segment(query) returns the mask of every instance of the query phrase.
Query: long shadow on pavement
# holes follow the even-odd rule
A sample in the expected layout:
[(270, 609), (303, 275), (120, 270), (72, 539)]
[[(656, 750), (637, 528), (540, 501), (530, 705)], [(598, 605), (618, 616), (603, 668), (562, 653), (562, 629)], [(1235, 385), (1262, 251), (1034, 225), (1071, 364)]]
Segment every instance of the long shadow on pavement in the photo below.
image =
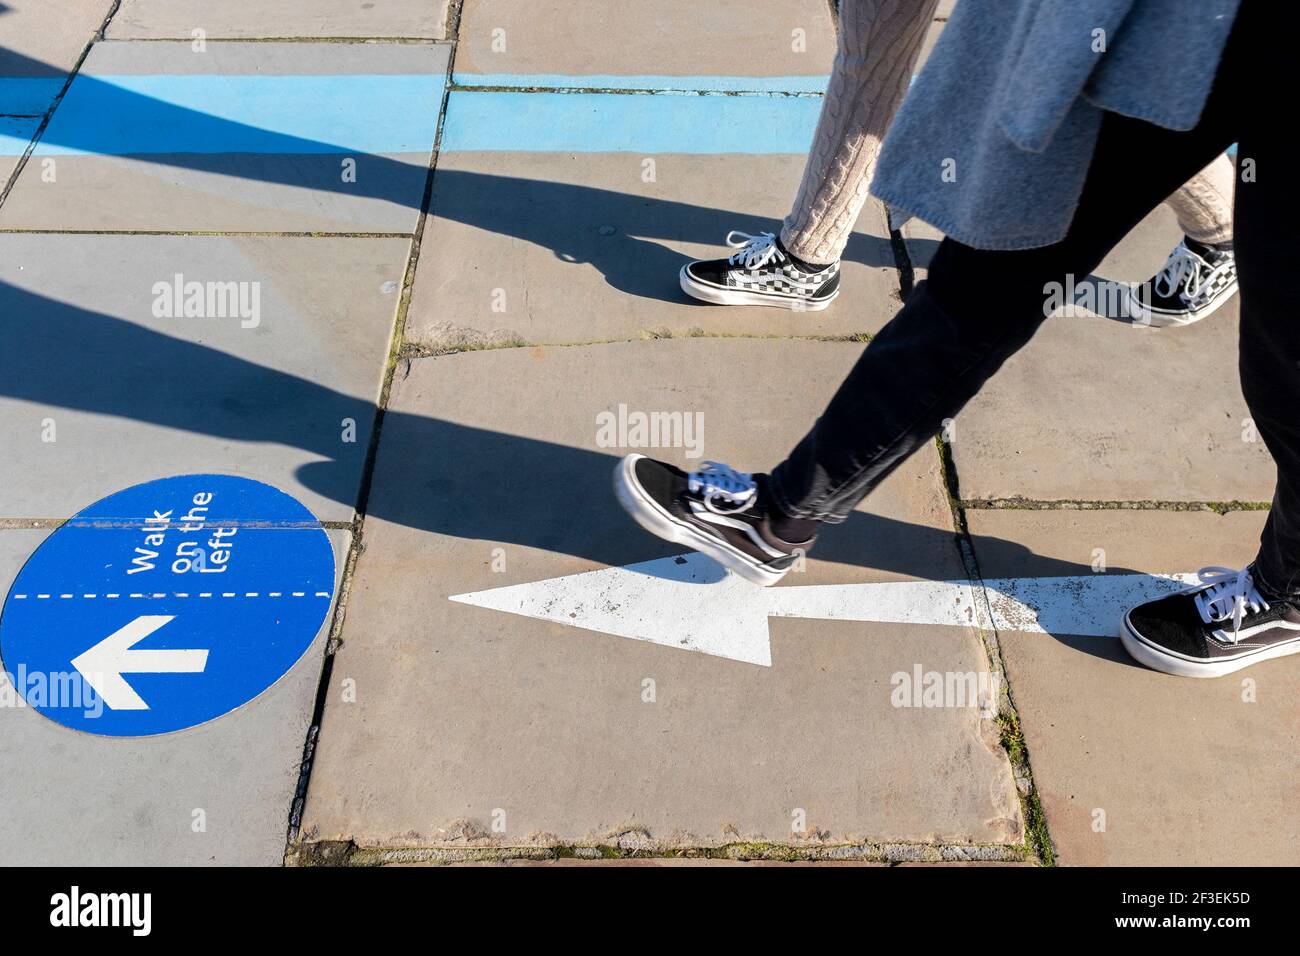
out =
[[(374, 404), (308, 380), (9, 285), (0, 284), (6, 348), (0, 354), (0, 395), (245, 442), (277, 443), (314, 452), (323, 459), (301, 467), (297, 476), (307, 488), (356, 507), (365, 443), (343, 446), (338, 437), (339, 420), (373, 421)], [(626, 565), (680, 551), (639, 531), (619, 509), (608, 487), (614, 456), (391, 410), (385, 413), (378, 469), (386, 484), (367, 501), (370, 516), (452, 537), (502, 542), (572, 555), (607, 565)], [(756, 219), (728, 211), (577, 186), (447, 169), (435, 176), (435, 214), (536, 243), (568, 260), (592, 262), (615, 287), (630, 294), (664, 297), (682, 257), (645, 239), (710, 242), (730, 228)], [(151, 163), (420, 206), (428, 168), (373, 155), (361, 155), (358, 183), (340, 182), (336, 156), (358, 154), (344, 145), (308, 141), (197, 113), (82, 75), (73, 84), (116, 115), (199, 129), (214, 143), (235, 142), (251, 152), (226, 153), (156, 153), (134, 157)], [(935, 570), (927, 557), (955, 543), (952, 533), (857, 512), (847, 523), (827, 530), (814, 553), (818, 559), (926, 578)], [(1086, 574), (1088, 566), (1036, 556), (1013, 541), (998, 546), (1020, 552), (1035, 576)], [(894, 265), (889, 243), (860, 235), (848, 255), (870, 265)], [(43, 141), (95, 153), (94, 136), (51, 122)], [(639, 255), (629, 256), (626, 244), (608, 243), (591, 226), (610, 222), (639, 245)], [(403, 481), (392, 480), (384, 471), (399, 459)], [(560, 226), (567, 216), (578, 221), (572, 229)], [(23, 510), (8, 504), (0, 510), (17, 515)], [(758, 220), (760, 228), (775, 228), (775, 221)], [(520, 480), (503, 487), (503, 475)]]

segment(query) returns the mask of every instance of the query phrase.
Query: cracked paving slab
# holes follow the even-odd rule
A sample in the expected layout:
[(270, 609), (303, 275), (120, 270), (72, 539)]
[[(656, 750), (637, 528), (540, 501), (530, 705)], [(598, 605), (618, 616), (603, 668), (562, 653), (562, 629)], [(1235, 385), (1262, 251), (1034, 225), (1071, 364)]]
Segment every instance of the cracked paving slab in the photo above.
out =
[[(1300, 669), (1296, 658), (1278, 659), (1214, 680), (1181, 679), (1142, 668), (1128, 657), (1117, 637), (1081, 637), (1066, 633), (1034, 634), (1006, 631), (998, 637), (1048, 827), (1062, 862), (1068, 865), (1294, 865), (1300, 862), (1300, 748)], [(1108, 511), (967, 511), (967, 518), (984, 578), (1087, 574), (1100, 558), (1108, 575), (1192, 572), (1205, 565), (1244, 566), (1254, 557), (1265, 516), (1259, 512), (1195, 513)], [(1113, 622), (1116, 636), (1125, 607), (1103, 606), (1095, 614)]]
[[(892, 677), (915, 667), (976, 675), (988, 670), (983, 645), (971, 628), (773, 618), (769, 667), (452, 602), (452, 595), (671, 556), (682, 551), (641, 533), (618, 507), (610, 489), (610, 469), (625, 449), (598, 444), (598, 415), (619, 407), (704, 414), (703, 455), (758, 469), (779, 459), (799, 437), (861, 348), (845, 343), (697, 340), (481, 351), (404, 363), (398, 368), (375, 474), (364, 539), (332, 679), (301, 833), (305, 842), (342, 840), (367, 848), (539, 846), (607, 843), (627, 849), (717, 846), (751, 839), (818, 847), (844, 842), (895, 841), (991, 845), (993, 855), (1022, 840), (1021, 805), (995, 726), (975, 705), (928, 708), (894, 707)], [(926, 448), (879, 490), (866, 512), (829, 532), (791, 585), (963, 577), (935, 451)], [(761, 371), (774, 363), (819, 369), (824, 387), (791, 392)], [(685, 462), (683, 447), (661, 453)]]

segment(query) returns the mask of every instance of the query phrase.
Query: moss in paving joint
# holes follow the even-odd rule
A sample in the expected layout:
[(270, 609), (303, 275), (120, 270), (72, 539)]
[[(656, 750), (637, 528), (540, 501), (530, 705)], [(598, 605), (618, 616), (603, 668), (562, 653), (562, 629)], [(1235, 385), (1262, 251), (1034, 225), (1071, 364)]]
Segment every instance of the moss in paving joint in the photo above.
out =
[(824, 95), (820, 92), (764, 90), (720, 90), (664, 88), (564, 87), (521, 85), (462, 84), (452, 81), (447, 88), (452, 92), (469, 93), (499, 93), (576, 95), (587, 94), (633, 96), (710, 96), (822, 99)]
[(1221, 516), (1238, 511), (1268, 511), (1270, 502), (1234, 500), (1221, 501), (1105, 500), (1064, 499), (1056, 500), (1040, 500), (1014, 496), (1005, 498), (965, 499), (958, 502), (963, 510), (1025, 510), (1029, 511), (1072, 510), (1087, 511), (1120, 510), (1185, 512), (1211, 512)]
[(448, 356), (464, 353), (526, 348), (543, 348), (547, 349), (578, 348), (643, 341), (661, 341), (673, 339), (709, 339), (769, 341), (794, 341), (863, 344), (872, 339), (871, 333), (860, 332), (837, 335), (818, 335), (796, 336), (777, 334), (729, 332), (708, 332), (696, 327), (679, 333), (664, 329), (641, 330), (638, 338), (618, 338), (563, 342), (535, 342), (514, 335), (479, 341), (464, 341), (443, 345), (431, 345), (405, 341), (398, 352), (398, 359), (407, 361)]
[(1044, 866), (1056, 866), (1055, 852), (1040, 799), (1033, 781), (1028, 751), (1016, 712), (1009, 704), (1008, 698), (1008, 705), (997, 718), (1002, 744), (1016, 774), (1021, 798), (1027, 845), (1027, 849), (1038, 857)]
[(353, 859), (358, 851), (356, 844), (350, 841), (319, 841), (292, 845), (285, 857), (285, 865), (299, 867), (332, 867), (353, 865)]
[(981, 844), (851, 843), (806, 846), (758, 841), (740, 841), (719, 846), (652, 849), (621, 847), (609, 844), (562, 844), (540, 847), (417, 847), (399, 848), (359, 847), (351, 841), (321, 841), (295, 844), (286, 855), (286, 866), (379, 866), (403, 863), (442, 865), (471, 862), (506, 863), (517, 860), (548, 861), (571, 859), (598, 861), (669, 860), (675, 859), (792, 862), (851, 861), (882, 864), (960, 862), (1024, 862), (1033, 849), (1026, 845)]
[[(996, 721), (999, 729), (999, 740), (1006, 754), (1012, 770), (1021, 807), (1026, 839), (1025, 852), (1034, 856), (1042, 866), (1055, 866), (1055, 853), (1040, 800), (1034, 783), (1028, 754), (1007, 678), (996, 631), (980, 626), (978, 630), (992, 671), (999, 677), (1002, 689)], [(951, 445), (936, 435), (936, 448), (940, 459), (941, 480), (950, 505), (960, 555), (977, 600), (987, 598), (965, 513), (966, 505), (960, 496), (959, 478)], [(983, 620), (993, 621), (986, 606)]]
[[(274, 43), (314, 44), (319, 43), (389, 45), (395, 44), (410, 45), (447, 45), (447, 40), (428, 37), (412, 37), (390, 36), (367, 37), (289, 36), (265, 36), (261, 37), (204, 37), (207, 44)], [(131, 37), (128, 42), (137, 43), (194, 43), (194, 36), (187, 35), (174, 37)]]

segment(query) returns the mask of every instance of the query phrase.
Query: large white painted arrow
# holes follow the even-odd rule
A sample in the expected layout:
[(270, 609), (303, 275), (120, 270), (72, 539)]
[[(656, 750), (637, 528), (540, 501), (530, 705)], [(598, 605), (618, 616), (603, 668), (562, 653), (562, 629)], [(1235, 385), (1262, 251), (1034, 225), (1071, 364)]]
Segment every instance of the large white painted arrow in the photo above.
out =
[(123, 677), (123, 673), (198, 673), (205, 670), (208, 650), (174, 649), (133, 649), (136, 644), (172, 620), (174, 616), (144, 615), (137, 618), (85, 651), (70, 663), (112, 710), (148, 710), (148, 705)]
[(1123, 610), (1195, 583), (1196, 575), (1096, 574), (1080, 576), (988, 580), (983, 583), (988, 600), (967, 582), (895, 582), (760, 588), (724, 571), (710, 559), (694, 553), (617, 568), (609, 568), (530, 583), (450, 596), (450, 600), (542, 620), (766, 666), (771, 664), (767, 618), (782, 617), (908, 624), (965, 625), (1006, 630), (1086, 636), (1116, 636)]

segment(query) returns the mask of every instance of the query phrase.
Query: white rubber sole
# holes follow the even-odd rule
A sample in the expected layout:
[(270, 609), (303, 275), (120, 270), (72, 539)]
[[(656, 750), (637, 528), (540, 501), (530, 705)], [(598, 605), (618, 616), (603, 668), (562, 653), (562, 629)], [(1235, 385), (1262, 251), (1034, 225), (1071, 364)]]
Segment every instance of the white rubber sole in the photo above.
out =
[(613, 475), (613, 486), (618, 501), (642, 528), (662, 539), (680, 544), (711, 557), (725, 568), (754, 584), (766, 587), (782, 579), (786, 572), (763, 567), (711, 537), (676, 519), (643, 492), (635, 478), (633, 470), (636, 462), (646, 456), (638, 454), (629, 454), (616, 464)]
[(1230, 291), (1226, 291), (1203, 309), (1183, 314), (1168, 314), (1151, 311), (1145, 321), (1133, 317), (1143, 308), (1135, 298), (1131, 286), (1126, 293), (1125, 307), (1132, 324), (1154, 328), (1181, 327), (1194, 324), (1210, 316), (1233, 298), (1238, 292), (1238, 285), (1234, 284)]
[(1155, 646), (1143, 640), (1132, 628), (1127, 611), (1121, 623), (1120, 639), (1127, 652), (1138, 662), (1151, 669), (1176, 676), (1199, 678), (1213, 678), (1227, 675), (1261, 662), (1300, 653), (1300, 638), (1290, 642), (1273, 646), (1269, 649), (1227, 660), (1207, 661), (1189, 658)]
[(838, 286), (828, 297), (814, 301), (794, 296), (785, 296), (772, 293), (757, 293), (731, 288), (723, 288), (700, 282), (690, 275), (684, 265), (679, 274), (681, 288), (685, 293), (698, 300), (719, 305), (752, 305), (782, 308), (792, 311), (820, 311), (826, 309), (839, 294)]

